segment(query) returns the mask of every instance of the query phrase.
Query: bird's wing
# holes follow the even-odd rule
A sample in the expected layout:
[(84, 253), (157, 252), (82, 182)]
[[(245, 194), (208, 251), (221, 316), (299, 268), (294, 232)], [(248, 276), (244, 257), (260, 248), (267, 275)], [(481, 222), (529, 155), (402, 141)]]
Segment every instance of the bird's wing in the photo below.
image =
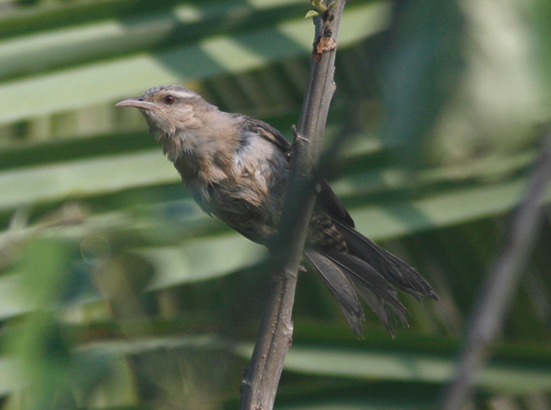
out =
[[(321, 189), (317, 198), (317, 204), (332, 218), (350, 227), (355, 228), (354, 222), (344, 205), (332, 190), (326, 180), (321, 181)], [(284, 152), (288, 152), (292, 144), (276, 129), (270, 125), (260, 120), (243, 115), (244, 123), (244, 129), (257, 133), (276, 145)]]
[(418, 298), (419, 295), (428, 296), (437, 301), (438, 297), (429, 284), (416, 270), (369, 239), (357, 231), (343, 224), (338, 221), (334, 221), (337, 229), (344, 237), (347, 244), (349, 253), (370, 264), (374, 270), (381, 274), (386, 280), (400, 289)]
[(320, 206), (331, 219), (335, 220), (351, 228), (355, 228), (355, 223), (344, 205), (334, 192), (325, 179), (321, 183), (321, 189), (317, 197), (316, 205)]
[(270, 125), (260, 120), (250, 117), (242, 115), (245, 130), (253, 132), (260, 135), (267, 140), (279, 147), (282, 151), (286, 152), (290, 149), (291, 143), (276, 129)]

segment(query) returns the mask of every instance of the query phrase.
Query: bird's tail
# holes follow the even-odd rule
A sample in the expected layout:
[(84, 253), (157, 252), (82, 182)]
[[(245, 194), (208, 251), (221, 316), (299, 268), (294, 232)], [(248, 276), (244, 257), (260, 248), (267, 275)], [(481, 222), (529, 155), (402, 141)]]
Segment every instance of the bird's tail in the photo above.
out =
[(363, 336), (361, 323), (364, 319), (364, 312), (356, 294), (359, 294), (384, 324), (390, 334), (394, 337), (391, 320), (391, 311), (399, 318), (403, 325), (407, 327), (406, 308), (399, 300), (395, 287), (412, 294), (417, 298), (421, 295), (430, 297), (436, 300), (439, 299), (430, 286), (416, 270), (353, 229), (335, 221), (336, 228), (343, 234), (349, 248), (347, 253), (310, 248), (305, 250), (306, 258), (312, 266), (320, 275), (337, 301), (349, 325), (359, 337)]
[(348, 252), (353, 255), (369, 264), (375, 270), (381, 274), (389, 283), (419, 299), (419, 296), (427, 296), (438, 301), (438, 297), (429, 284), (419, 273), (418, 271), (397, 257), (393, 255), (354, 229), (334, 219), (334, 223), (338, 230), (344, 237), (348, 247)]

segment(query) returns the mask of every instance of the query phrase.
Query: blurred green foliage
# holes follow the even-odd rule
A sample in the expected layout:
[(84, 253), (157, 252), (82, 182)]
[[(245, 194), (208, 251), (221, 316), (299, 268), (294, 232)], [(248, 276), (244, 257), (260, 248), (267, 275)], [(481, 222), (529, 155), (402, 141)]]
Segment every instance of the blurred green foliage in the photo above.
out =
[[(311, 4), (304, 0), (176, 1), (108, 0), (94, 1), (2, 1), (0, 5), (0, 316), (0, 403), (5, 410), (60, 408), (141, 408), (216, 409), (237, 407), (240, 380), (254, 341), (269, 282), (270, 263), (264, 251), (202, 213), (180, 185), (177, 173), (155, 145), (138, 110), (115, 109), (114, 103), (162, 83), (182, 83), (227, 111), (245, 113), (263, 119), (290, 136), (290, 125), (297, 122), (308, 73), (313, 32), (311, 21), (303, 18)], [(360, 230), (417, 267), (434, 286), (441, 299), (438, 303), (402, 298), (410, 312), (410, 329), (398, 329), (394, 342), (369, 311), (363, 341), (356, 340), (321, 281), (310, 272), (301, 274), (295, 309), (295, 333), (276, 406), (289, 409), (424, 408), (434, 403), (451, 374), (453, 363), (479, 285), (510, 213), (520, 199), (531, 166), (538, 153), (538, 125), (549, 120), (549, 4), (542, 0), (421, 0), (374, 1), (358, 0), (348, 3), (341, 28), (336, 77), (337, 87), (326, 138), (347, 137), (334, 167), (326, 172), (335, 190), (350, 208)], [(539, 242), (499, 344), (493, 347), (495, 358), (478, 381), (475, 408), (543, 410), (550, 407), (551, 338), (551, 223), (546, 217)]]

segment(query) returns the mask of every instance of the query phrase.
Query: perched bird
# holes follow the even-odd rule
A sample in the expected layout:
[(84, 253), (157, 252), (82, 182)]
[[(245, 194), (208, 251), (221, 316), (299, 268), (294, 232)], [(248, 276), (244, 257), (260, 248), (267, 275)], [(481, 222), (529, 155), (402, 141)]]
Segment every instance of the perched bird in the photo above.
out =
[[(270, 247), (270, 240), (276, 236), (289, 172), (289, 155), (290, 143), (275, 129), (266, 123), (244, 115), (224, 112), (206, 101), (198, 94), (179, 85), (151, 87), (141, 97), (126, 99), (115, 104), (120, 107), (134, 107), (140, 109), (148, 124), (150, 132), (162, 146), (164, 152), (180, 174), (184, 184), (200, 207), (207, 213), (217, 217), (250, 240)], [(421, 295), (438, 299), (431, 287), (417, 271), (355, 230), (351, 216), (326, 182), (322, 182), (308, 230), (304, 254), (305, 258), (320, 275), (337, 301), (348, 323), (357, 335), (361, 337), (364, 312), (357, 294), (370, 306), (393, 336), (390, 310), (407, 326), (406, 309), (399, 300), (395, 287), (417, 297)]]

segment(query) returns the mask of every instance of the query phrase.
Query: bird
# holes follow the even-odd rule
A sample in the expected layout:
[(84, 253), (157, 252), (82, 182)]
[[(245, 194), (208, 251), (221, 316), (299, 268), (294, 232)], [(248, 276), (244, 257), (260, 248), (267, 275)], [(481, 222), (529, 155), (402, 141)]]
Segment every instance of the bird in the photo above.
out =
[[(161, 146), (165, 155), (175, 166), (185, 187), (204, 212), (216, 217), (251, 241), (264, 245), (270, 250), (274, 248), (273, 241), (277, 234), (289, 172), (291, 143), (276, 129), (263, 121), (241, 114), (225, 112), (202, 98), (199, 94), (180, 85), (164, 85), (150, 88), (140, 97), (125, 99), (117, 103), (116, 107), (134, 107), (141, 111), (149, 127), (149, 131)], [(363, 337), (362, 322), (366, 319), (360, 298), (373, 310), (393, 338), (392, 315), (408, 326), (406, 308), (399, 299), (397, 288), (419, 299), (424, 295), (438, 301), (438, 296), (418, 271), (357, 231), (352, 217), (326, 181), (322, 180), (308, 227), (303, 255), (305, 260), (321, 277), (336, 300), (348, 324), (358, 337)]]

